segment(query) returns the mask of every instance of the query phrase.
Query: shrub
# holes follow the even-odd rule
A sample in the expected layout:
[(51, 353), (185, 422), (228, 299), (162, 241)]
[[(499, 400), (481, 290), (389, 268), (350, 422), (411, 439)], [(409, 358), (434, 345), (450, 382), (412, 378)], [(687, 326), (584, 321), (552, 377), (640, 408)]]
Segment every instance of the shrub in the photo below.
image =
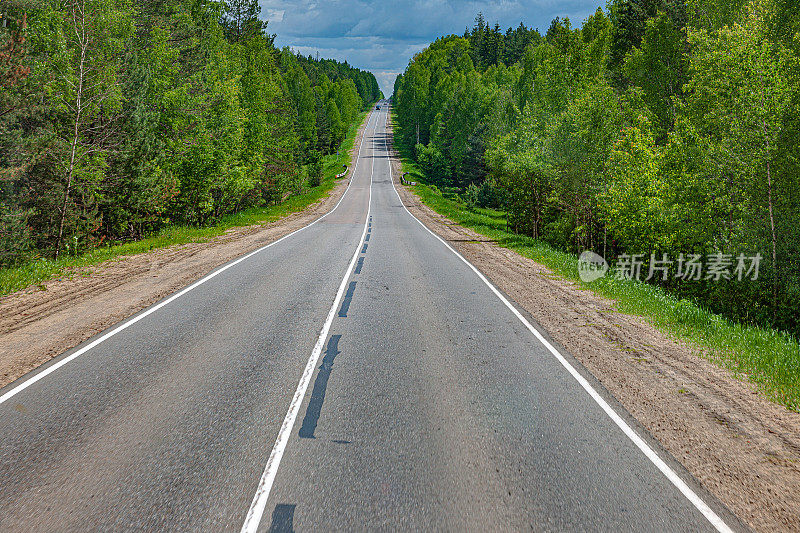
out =
[(314, 150), (309, 154), (308, 173), (308, 182), (310, 186), (315, 187), (320, 185), (322, 181), (323, 171), (323, 163), (322, 154), (318, 151)]

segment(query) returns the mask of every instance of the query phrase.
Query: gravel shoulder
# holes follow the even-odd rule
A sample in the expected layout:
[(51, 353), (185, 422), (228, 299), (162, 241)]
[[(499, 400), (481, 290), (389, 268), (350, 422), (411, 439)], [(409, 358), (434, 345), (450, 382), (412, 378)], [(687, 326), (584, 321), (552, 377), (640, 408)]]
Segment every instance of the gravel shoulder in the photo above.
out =
[(412, 191), (397, 180), (402, 174), (399, 159), (394, 155), (393, 174), (403, 202), (416, 217), (474, 264), (500, 289), (534, 317), (550, 336), (582, 363), (664, 448), (713, 494), (744, 522), (757, 531), (800, 531), (800, 415), (767, 400), (752, 383), (742, 380), (697, 354), (698, 350), (657, 330), (643, 318), (618, 312), (612, 302), (556, 275), (542, 265), (487, 240), (484, 236), (458, 225), (424, 205)]
[[(263, 246), (309, 224), (333, 208), (342, 196), (349, 182), (348, 178), (338, 181), (328, 196), (301, 211), (267, 224), (232, 228), (220, 236), (205, 242), (177, 245), (145, 253), (121, 257), (89, 268), (72, 271), (44, 284), (45, 289), (31, 287), (0, 298), (0, 387), (6, 386), (60, 354), (76, 346), (100, 332), (185, 287), (223, 264)], [(351, 155), (358, 149), (366, 120), (358, 132)]]

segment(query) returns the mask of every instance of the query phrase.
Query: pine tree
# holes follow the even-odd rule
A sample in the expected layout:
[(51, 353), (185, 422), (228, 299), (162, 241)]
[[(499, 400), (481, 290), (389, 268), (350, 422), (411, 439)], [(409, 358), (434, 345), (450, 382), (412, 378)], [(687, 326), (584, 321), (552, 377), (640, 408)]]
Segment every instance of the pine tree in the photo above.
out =
[(258, 36), (265, 35), (266, 31), (267, 23), (259, 19), (259, 15), (261, 10), (258, 0), (225, 0), (225, 9), (221, 21), (226, 37), (232, 42), (238, 42)]

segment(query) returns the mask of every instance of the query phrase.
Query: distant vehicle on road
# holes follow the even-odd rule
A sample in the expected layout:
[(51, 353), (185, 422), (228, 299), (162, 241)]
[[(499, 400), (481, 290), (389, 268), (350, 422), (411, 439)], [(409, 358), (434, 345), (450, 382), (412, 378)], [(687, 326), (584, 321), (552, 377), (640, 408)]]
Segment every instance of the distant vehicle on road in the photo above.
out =
[(376, 110), (380, 110), (380, 105), (376, 105)]

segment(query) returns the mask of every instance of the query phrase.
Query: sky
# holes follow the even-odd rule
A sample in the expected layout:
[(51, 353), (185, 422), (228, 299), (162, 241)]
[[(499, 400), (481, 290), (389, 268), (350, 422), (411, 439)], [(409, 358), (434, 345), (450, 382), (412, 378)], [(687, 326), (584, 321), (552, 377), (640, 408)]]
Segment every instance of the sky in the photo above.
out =
[(510, 26), (515, 27), (522, 22), (545, 33), (553, 18), (568, 16), (576, 27), (601, 5), (605, 6), (605, 0), (497, 0), (493, 1), (457, 0), (399, 0), (379, 1), (357, 0), (258, 0), (262, 8), (261, 17), (269, 21), (268, 32), (277, 34), (276, 45), (280, 47), (288, 46), (305, 55), (317, 55), (342, 61), (347, 60), (351, 65), (374, 73), (385, 95), (390, 97), (396, 76), (404, 71), (412, 56), (440, 36), (452, 34), (463, 34), (465, 28), (473, 26), (476, 15), (481, 11), (490, 25), (499, 22), (504, 31)]

